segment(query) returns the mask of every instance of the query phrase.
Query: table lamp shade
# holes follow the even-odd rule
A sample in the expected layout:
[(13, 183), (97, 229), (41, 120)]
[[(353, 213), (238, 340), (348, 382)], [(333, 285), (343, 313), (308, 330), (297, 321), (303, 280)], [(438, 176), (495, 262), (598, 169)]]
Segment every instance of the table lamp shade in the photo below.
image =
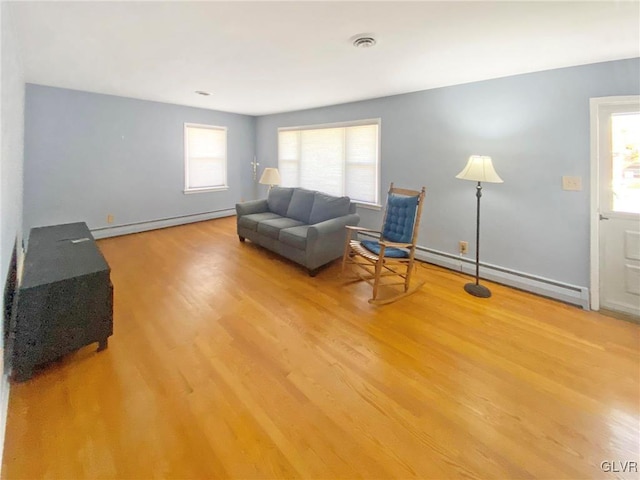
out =
[(455, 178), (480, 182), (497, 183), (503, 183), (503, 181), (498, 175), (493, 167), (491, 157), (487, 156), (471, 155), (468, 160), (467, 164), (463, 170)]
[(281, 180), (279, 173), (277, 168), (265, 168), (259, 181), (260, 184), (271, 185), (279, 185)]

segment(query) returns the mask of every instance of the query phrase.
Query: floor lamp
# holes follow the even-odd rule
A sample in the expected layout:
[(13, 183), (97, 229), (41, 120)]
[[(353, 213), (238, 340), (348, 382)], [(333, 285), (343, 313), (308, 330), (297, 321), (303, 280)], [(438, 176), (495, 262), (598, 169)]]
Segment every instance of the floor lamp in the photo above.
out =
[(464, 287), (466, 292), (477, 297), (486, 298), (491, 296), (490, 290), (486, 287), (479, 284), (479, 269), (480, 231), (480, 199), (482, 195), (482, 187), (481, 182), (498, 183), (503, 183), (503, 181), (498, 175), (493, 167), (491, 157), (486, 156), (473, 155), (469, 157), (466, 167), (455, 177), (460, 179), (473, 181), (477, 182), (476, 190), (477, 204), (476, 239), (476, 266), (475, 283), (467, 283)]

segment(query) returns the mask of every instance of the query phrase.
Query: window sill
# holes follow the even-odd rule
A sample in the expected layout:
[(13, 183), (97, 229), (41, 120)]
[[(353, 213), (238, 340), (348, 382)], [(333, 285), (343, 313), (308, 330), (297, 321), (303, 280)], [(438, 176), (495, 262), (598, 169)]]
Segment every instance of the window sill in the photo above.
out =
[(379, 211), (382, 210), (382, 205), (366, 203), (355, 202), (357, 207), (359, 208), (363, 208), (373, 210)]
[(228, 190), (229, 186), (222, 186), (218, 187), (196, 188), (182, 190), (184, 194), (192, 194), (203, 193)]

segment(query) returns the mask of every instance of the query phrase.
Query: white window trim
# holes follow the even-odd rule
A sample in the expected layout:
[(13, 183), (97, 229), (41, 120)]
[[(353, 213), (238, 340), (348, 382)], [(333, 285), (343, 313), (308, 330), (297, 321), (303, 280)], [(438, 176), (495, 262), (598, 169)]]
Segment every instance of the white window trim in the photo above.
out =
[(356, 203), (357, 207), (365, 208), (366, 209), (379, 211), (382, 210), (382, 205), (380, 204), (367, 203), (365, 202), (356, 201), (353, 203)]
[[(228, 160), (227, 156), (228, 152), (228, 128), (225, 126), (218, 126), (205, 124), (191, 123), (185, 122), (183, 130), (184, 158), (184, 187), (183, 194), (189, 194), (202, 193), (220, 191), (224, 191), (229, 189), (228, 182)], [(209, 187), (196, 187), (189, 188), (189, 161), (187, 135), (187, 129), (190, 127), (201, 128), (215, 130), (222, 130), (225, 134), (224, 170), (224, 185)]]
[(187, 189), (183, 190), (184, 195), (185, 194), (193, 194), (210, 192), (221, 191), (225, 191), (229, 189), (229, 187), (227, 186), (220, 186), (218, 187), (204, 187)]
[[(382, 118), (371, 118), (351, 121), (328, 123), (309, 125), (303, 125), (283, 127), (279, 127), (277, 131), (278, 133), (286, 131), (294, 131), (306, 129), (343, 128), (356, 126), (369, 125), (377, 124), (378, 128), (378, 160), (375, 171), (376, 193), (376, 201), (373, 203), (358, 201), (354, 201), (357, 206), (374, 210), (381, 210), (382, 206), (380, 202), (381, 197), (380, 172), (382, 160), (381, 155), (381, 130)], [(277, 156), (279, 162), (280, 157), (279, 146)]]
[(377, 124), (380, 128), (381, 124), (381, 118), (372, 118), (368, 119), (364, 119), (360, 120), (330, 123), (303, 125), (283, 127), (278, 127), (278, 132), (283, 131), (292, 131), (304, 129), (312, 129), (335, 128), (351, 127), (355, 126), (370, 125)]

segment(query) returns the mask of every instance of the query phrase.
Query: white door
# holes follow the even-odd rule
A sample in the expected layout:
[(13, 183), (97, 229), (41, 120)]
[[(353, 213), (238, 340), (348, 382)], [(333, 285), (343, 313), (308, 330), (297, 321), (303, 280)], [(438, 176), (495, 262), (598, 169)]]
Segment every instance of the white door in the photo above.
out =
[(599, 269), (599, 307), (634, 315), (640, 316), (640, 160), (639, 156), (640, 142), (640, 97), (625, 97), (616, 99), (597, 99), (596, 111), (597, 133), (598, 208), (597, 213), (599, 249), (598, 255)]

